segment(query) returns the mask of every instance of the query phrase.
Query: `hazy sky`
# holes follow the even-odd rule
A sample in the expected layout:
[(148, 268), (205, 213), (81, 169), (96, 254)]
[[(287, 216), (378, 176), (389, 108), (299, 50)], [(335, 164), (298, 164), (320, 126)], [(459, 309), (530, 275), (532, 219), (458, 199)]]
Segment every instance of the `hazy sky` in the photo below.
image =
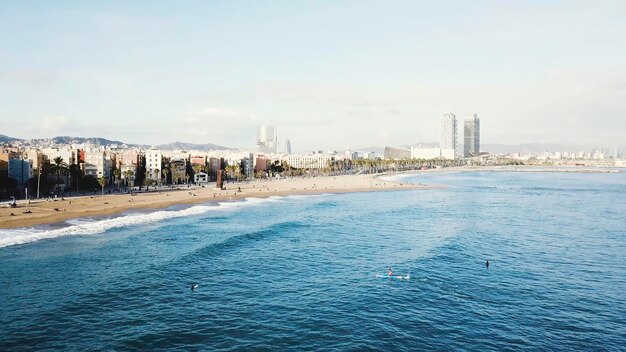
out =
[(279, 1), (187, 1), (59, 2), (3, 1), (0, 5), (0, 134), (23, 138), (50, 137), (58, 135), (97, 136), (134, 143), (158, 144), (176, 141), (213, 143), (242, 148), (253, 147), (257, 124), (279, 124), (279, 139), (289, 138), (295, 151), (408, 144), (438, 140), (440, 115), (451, 111), (461, 118), (476, 112), (481, 119), (481, 142), (513, 144), (531, 142), (580, 143), (611, 147), (626, 142), (626, 1)]

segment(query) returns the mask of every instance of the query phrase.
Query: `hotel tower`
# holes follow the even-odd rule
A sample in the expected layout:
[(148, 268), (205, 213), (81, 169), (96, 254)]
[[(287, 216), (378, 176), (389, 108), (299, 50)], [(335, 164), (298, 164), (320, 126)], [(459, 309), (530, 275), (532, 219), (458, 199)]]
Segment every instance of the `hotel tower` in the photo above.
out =
[(455, 155), (458, 143), (457, 122), (456, 116), (452, 113), (448, 113), (443, 115), (441, 119), (440, 142), (440, 146), (441, 150), (453, 150), (452, 155)]
[(480, 120), (475, 113), (464, 120), (464, 157), (467, 158), (471, 157), (478, 156), (480, 152)]

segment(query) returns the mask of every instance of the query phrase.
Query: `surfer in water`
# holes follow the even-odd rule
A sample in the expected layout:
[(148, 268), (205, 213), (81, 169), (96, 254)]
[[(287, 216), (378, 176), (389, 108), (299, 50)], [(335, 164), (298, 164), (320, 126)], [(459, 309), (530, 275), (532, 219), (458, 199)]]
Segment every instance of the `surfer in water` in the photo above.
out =
[(191, 290), (194, 291), (198, 286), (198, 284), (195, 284), (195, 283), (191, 285)]
[(393, 272), (391, 268), (389, 267), (388, 266), (388, 270), (387, 273), (389, 277), (390, 275), (390, 278), (393, 274)]
[(488, 258), (485, 264), (487, 270), (488, 268), (489, 270), (489, 266), (490, 264)]

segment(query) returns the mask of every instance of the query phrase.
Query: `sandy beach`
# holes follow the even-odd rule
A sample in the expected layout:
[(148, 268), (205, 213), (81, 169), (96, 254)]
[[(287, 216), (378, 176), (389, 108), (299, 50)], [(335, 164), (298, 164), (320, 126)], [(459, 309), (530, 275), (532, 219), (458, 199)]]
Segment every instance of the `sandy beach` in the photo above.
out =
[(214, 189), (214, 183), (204, 187), (193, 186), (189, 188), (173, 189), (136, 193), (134, 195), (126, 194), (101, 195), (100, 193), (84, 196), (61, 199), (32, 201), (27, 205), (24, 200), (18, 200), (18, 208), (4, 207), (0, 208), (0, 229), (17, 228), (56, 223), (71, 219), (118, 214), (135, 209), (158, 209), (181, 204), (194, 204), (212, 201), (227, 201), (253, 197), (257, 198), (288, 195), (380, 191), (423, 188), (433, 188), (433, 186), (406, 184), (390, 181), (377, 179), (372, 175), (343, 175), (337, 176), (298, 178), (293, 178), (235, 183), (228, 183), (225, 190)]

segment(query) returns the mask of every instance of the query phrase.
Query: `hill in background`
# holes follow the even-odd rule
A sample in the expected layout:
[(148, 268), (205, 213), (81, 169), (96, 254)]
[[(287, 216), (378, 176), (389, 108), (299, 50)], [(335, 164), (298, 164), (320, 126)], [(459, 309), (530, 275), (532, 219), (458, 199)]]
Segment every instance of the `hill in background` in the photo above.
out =
[[(150, 145), (140, 144), (135, 144), (98, 137), (83, 137), (59, 136), (48, 139), (33, 139), (27, 140), (4, 135), (0, 135), (0, 143), (10, 144), (11, 143), (18, 143), (22, 145), (43, 147), (42, 146), (64, 145), (75, 144), (81, 144), (85, 143), (92, 144), (99, 146), (118, 147), (125, 147), (147, 149), (151, 147)], [(203, 151), (216, 150), (234, 150), (234, 148), (227, 147), (211, 143), (201, 144), (178, 142), (155, 146), (155, 148), (163, 150), (199, 150)]]

